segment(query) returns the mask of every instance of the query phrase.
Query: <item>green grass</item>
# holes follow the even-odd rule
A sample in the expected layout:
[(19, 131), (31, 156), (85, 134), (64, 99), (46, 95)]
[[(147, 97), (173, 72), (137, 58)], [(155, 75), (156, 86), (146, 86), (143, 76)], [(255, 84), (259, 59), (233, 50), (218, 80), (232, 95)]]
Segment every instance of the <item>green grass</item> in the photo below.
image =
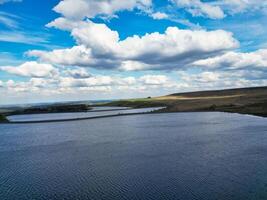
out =
[(0, 122), (8, 122), (8, 120), (4, 115), (0, 115)]
[(165, 106), (165, 104), (161, 102), (157, 101), (156, 101), (152, 99), (142, 98), (144, 99), (135, 99), (123, 100), (112, 102), (107, 104), (107, 106), (119, 106), (126, 107), (139, 108), (154, 107), (158, 107)]

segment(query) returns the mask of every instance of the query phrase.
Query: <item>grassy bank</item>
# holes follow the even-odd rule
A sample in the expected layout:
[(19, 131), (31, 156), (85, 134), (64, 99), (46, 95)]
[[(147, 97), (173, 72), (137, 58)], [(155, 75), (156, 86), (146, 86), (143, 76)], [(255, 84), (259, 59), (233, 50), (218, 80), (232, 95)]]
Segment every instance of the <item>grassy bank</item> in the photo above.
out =
[(28, 114), (32, 114), (51, 113), (58, 113), (77, 112), (86, 112), (92, 109), (89, 105), (85, 104), (60, 104), (58, 105), (51, 105), (37, 106), (22, 108), (18, 108), (4, 113), (7, 115), (11, 115)]
[(8, 120), (4, 115), (0, 115), (0, 123), (7, 122), (8, 122)]
[(208, 111), (215, 111), (230, 112), (235, 113), (248, 114), (260, 116), (267, 117), (267, 87), (258, 87), (256, 88), (247, 88), (224, 90), (206, 91), (183, 93), (178, 93), (159, 97), (138, 99), (133, 99), (117, 101), (106, 104), (106, 105), (111, 106), (127, 106), (137, 108), (148, 107), (163, 106), (167, 107), (160, 112), (185, 112)]

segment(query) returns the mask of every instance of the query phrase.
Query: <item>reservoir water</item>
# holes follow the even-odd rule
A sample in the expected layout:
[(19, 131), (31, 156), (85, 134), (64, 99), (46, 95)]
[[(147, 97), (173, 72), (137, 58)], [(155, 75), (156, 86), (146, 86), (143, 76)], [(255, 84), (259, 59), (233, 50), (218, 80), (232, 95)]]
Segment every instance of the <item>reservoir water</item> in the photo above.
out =
[(205, 113), (176, 113), (137, 115), (98, 119), (52, 123), (18, 124), (0, 124), (0, 200), (7, 200), (63, 200), (82, 200), (86, 199), (99, 200), (127, 200), (159, 200), (177, 200), (267, 200), (267, 119), (245, 115), (207, 112)]
[(93, 107), (93, 110), (91, 110), (87, 112), (83, 112), (65, 113), (56, 113), (36, 114), (30, 114), (14, 115), (8, 116), (8, 119), (13, 122), (25, 122), (30, 121), (34, 122), (38, 121), (55, 120), (63, 120), (88, 118), (93, 117), (106, 116), (122, 114), (144, 113), (146, 113), (150, 112), (164, 108), (164, 107), (141, 108), (137, 109), (133, 109), (125, 107)]

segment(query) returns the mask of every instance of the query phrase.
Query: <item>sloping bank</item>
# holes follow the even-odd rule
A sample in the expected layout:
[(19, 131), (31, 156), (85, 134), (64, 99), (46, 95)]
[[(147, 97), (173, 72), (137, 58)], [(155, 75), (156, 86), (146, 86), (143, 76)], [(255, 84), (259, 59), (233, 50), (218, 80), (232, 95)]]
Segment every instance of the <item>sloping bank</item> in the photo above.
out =
[(267, 87), (257, 87), (255, 88), (246, 88), (223, 90), (205, 91), (173, 94), (165, 96), (150, 98), (136, 99), (132, 99), (117, 101), (106, 104), (108, 106), (127, 106), (135, 108), (139, 108), (157, 106), (162, 106), (167, 107), (159, 112), (207, 112), (205, 111), (214, 112), (226, 112), (243, 114), (247, 114), (264, 117), (267, 117)]

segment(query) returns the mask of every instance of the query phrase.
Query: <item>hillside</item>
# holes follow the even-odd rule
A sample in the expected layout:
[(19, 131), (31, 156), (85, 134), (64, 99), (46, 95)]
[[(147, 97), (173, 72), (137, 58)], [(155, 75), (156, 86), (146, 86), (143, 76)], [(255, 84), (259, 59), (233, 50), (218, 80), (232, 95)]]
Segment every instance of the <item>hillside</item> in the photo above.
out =
[(143, 107), (156, 106), (165, 106), (167, 107), (160, 112), (185, 112), (208, 111), (217, 111), (238, 113), (245, 114), (250, 114), (254, 115), (267, 117), (267, 87), (257, 87), (253, 88), (244, 88), (224, 90), (205, 91), (182, 93), (178, 93), (165, 96), (151, 98), (137, 99), (133, 99), (117, 101), (107, 104), (111, 106), (129, 106), (137, 108)]

